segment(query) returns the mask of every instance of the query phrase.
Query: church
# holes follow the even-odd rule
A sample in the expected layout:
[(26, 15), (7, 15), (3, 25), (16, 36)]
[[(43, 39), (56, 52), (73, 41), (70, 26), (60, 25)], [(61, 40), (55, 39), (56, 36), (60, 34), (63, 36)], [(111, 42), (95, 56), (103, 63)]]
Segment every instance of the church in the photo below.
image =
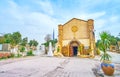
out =
[(86, 21), (87, 20), (76, 19), (78, 18), (74, 18), (70, 20), (69, 21), (62, 25), (60, 25), (62, 24), (58, 25), (58, 46), (62, 55), (71, 57), (74, 56), (94, 56), (95, 48), (95, 41), (94, 26), (94, 20), (90, 19)]

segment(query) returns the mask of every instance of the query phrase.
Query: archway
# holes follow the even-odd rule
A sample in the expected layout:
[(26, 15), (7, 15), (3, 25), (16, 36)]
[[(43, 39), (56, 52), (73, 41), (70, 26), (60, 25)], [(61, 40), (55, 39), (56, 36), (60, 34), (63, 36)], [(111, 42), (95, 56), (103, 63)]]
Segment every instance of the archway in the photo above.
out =
[(71, 41), (69, 45), (69, 56), (77, 56), (78, 52), (78, 48), (80, 45), (81, 44), (77, 41)]

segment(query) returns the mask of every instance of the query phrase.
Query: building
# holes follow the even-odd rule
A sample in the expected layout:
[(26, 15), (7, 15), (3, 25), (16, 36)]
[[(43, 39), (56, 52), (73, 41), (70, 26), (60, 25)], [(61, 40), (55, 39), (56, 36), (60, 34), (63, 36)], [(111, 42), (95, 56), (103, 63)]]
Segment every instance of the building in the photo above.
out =
[(94, 26), (94, 20), (90, 19), (87, 21), (75, 18), (72, 19), (64, 24), (65, 25), (58, 25), (58, 46), (60, 50), (61, 53), (65, 56), (76, 56), (78, 55), (83, 56), (81, 55), (88, 56), (94, 56), (95, 46), (95, 41)]

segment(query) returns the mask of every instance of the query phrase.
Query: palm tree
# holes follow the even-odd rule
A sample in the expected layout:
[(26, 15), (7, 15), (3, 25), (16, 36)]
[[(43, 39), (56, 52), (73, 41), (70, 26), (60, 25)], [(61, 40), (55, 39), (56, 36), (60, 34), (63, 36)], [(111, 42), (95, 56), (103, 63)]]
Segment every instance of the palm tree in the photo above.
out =
[(99, 42), (99, 48), (103, 53), (102, 57), (101, 55), (101, 60), (104, 60), (102, 61), (106, 60), (110, 61), (111, 56), (107, 53), (107, 50), (110, 46), (110, 42), (109, 37), (110, 39), (110, 34), (108, 32), (104, 31), (100, 33), (100, 36), (101, 40)]
[[(101, 63), (101, 67), (104, 73), (105, 74), (110, 76), (113, 75), (114, 71), (114, 66), (115, 65), (111, 64), (111, 58), (112, 58), (107, 52), (107, 50), (110, 46), (110, 34), (108, 32), (104, 31), (100, 33), (100, 37), (101, 39), (99, 43), (99, 47), (100, 49), (103, 53), (101, 57), (101, 60), (104, 62)], [(108, 66), (109, 66), (109, 67), (108, 68)]]

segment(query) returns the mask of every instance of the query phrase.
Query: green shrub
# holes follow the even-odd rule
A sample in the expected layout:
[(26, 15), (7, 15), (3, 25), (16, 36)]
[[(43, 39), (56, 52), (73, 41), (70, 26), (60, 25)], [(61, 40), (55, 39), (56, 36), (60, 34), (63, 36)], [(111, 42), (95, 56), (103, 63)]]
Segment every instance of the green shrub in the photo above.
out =
[(18, 53), (17, 56), (18, 58), (22, 56), (22, 55)]
[(31, 50), (27, 52), (27, 56), (34, 56), (33, 51)]
[(4, 56), (0, 59), (8, 59), (6, 58), (8, 57)]
[(23, 52), (21, 53), (25, 52), (25, 47), (23, 46), (20, 47), (20, 52)]
[(11, 53), (10, 57), (13, 58), (15, 57), (15, 54), (13, 53)]
[(96, 50), (96, 54), (99, 55), (100, 55), (100, 49), (98, 47)]

